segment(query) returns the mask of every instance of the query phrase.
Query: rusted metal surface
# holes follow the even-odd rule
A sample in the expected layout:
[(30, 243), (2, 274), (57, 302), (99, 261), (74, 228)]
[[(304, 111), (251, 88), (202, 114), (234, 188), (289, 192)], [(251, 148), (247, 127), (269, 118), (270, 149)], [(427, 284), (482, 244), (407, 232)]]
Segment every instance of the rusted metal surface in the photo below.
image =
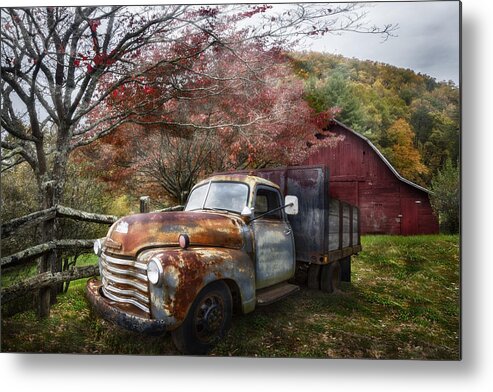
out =
[(94, 309), (106, 320), (126, 329), (138, 332), (151, 333), (156, 333), (168, 330), (171, 326), (175, 325), (175, 321), (173, 317), (167, 317), (159, 319), (151, 319), (142, 315), (142, 313), (138, 312), (135, 308), (116, 303), (104, 297), (100, 291), (102, 285), (101, 281), (94, 279), (90, 279), (86, 286), (86, 296)]
[(186, 233), (190, 238), (191, 246), (207, 246), (240, 249), (243, 245), (241, 230), (242, 221), (238, 216), (225, 214), (211, 213), (201, 211), (193, 212), (173, 212), (138, 214), (127, 216), (117, 221), (110, 229), (108, 235), (112, 244), (103, 243), (103, 250), (118, 255), (134, 257), (143, 249), (167, 246), (178, 246), (178, 238), (180, 233)]
[[(119, 324), (130, 329), (141, 329), (142, 319), (168, 320), (166, 329), (176, 328), (184, 319), (197, 294), (208, 284), (217, 280), (226, 280), (238, 295), (242, 310), (246, 313), (253, 310), (255, 305), (255, 270), (253, 261), (254, 251), (250, 232), (242, 218), (238, 215), (219, 212), (189, 211), (142, 214), (138, 214), (122, 218), (111, 227), (107, 236), (102, 242), (102, 252), (100, 258), (100, 269), (102, 280), (93, 296), (100, 296), (105, 300), (97, 301), (104, 314), (117, 319)], [(147, 265), (152, 260), (161, 264), (162, 270), (162, 281), (154, 285), (149, 282), (147, 276)], [(177, 247), (180, 234), (187, 234), (190, 240), (187, 249)], [(133, 316), (138, 317), (137, 321), (133, 318), (126, 320), (121, 314), (117, 316), (109, 311), (108, 307), (114, 307), (116, 313), (131, 311)]]
[(299, 213), (288, 218), (293, 230), (297, 260), (312, 263), (323, 263), (325, 251), (328, 247), (328, 173), (327, 169), (319, 166), (304, 167), (285, 167), (270, 169), (264, 169), (248, 171), (241, 171), (236, 176), (240, 177), (248, 173), (262, 178), (270, 184), (275, 184), (284, 194), (297, 196), (299, 200)]
[(157, 259), (162, 263), (164, 280), (160, 286), (150, 286), (151, 314), (155, 317), (165, 317), (173, 315), (178, 325), (185, 317), (194, 299), (200, 290), (208, 284), (217, 280), (231, 280), (237, 285), (241, 301), (243, 313), (248, 313), (254, 309), (255, 301), (255, 273), (252, 261), (244, 251), (232, 249), (218, 248), (194, 248), (188, 249), (151, 250), (143, 253), (138, 259), (143, 261), (153, 259)]
[[(92, 286), (97, 285), (99, 290), (93, 290), (93, 297), (102, 296), (100, 300), (93, 298), (90, 303), (97, 301), (99, 307), (103, 307), (102, 317), (116, 317), (117, 323), (123, 327), (134, 330), (143, 329), (147, 324), (144, 320), (165, 320), (168, 331), (178, 327), (184, 319), (194, 299), (203, 287), (216, 280), (229, 280), (237, 286), (243, 313), (247, 313), (253, 310), (255, 305), (255, 273), (252, 261), (244, 251), (224, 248), (195, 248), (184, 250), (179, 248), (150, 249), (141, 253), (137, 260), (117, 259), (103, 255), (102, 282), (92, 282)], [(151, 285), (139, 271), (145, 269), (150, 259), (159, 260), (163, 268), (163, 282), (159, 285)], [(109, 272), (107, 264), (115, 266), (118, 262), (127, 263), (127, 271), (120, 267)], [(129, 313), (137, 318), (132, 317), (128, 320), (121, 315), (115, 316), (108, 308), (114, 307), (116, 313)]]

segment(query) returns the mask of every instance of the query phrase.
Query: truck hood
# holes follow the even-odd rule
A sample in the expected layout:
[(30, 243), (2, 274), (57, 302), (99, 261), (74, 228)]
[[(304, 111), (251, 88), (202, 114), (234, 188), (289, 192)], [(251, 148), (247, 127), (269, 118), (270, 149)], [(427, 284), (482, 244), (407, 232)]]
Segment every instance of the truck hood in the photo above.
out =
[(109, 253), (126, 256), (135, 257), (139, 251), (145, 248), (164, 246), (178, 246), (178, 238), (180, 234), (188, 234), (190, 241), (190, 246), (209, 246), (239, 249), (243, 246), (241, 227), (243, 223), (239, 218), (219, 213), (179, 211), (181, 212), (168, 212), (137, 214), (124, 217), (120, 219), (112, 225), (103, 244), (103, 249)]

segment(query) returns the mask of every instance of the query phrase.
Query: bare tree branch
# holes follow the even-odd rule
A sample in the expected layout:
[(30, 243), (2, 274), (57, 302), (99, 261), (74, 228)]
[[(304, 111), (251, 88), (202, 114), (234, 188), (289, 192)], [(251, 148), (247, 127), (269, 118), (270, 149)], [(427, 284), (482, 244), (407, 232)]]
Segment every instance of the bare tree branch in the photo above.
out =
[[(253, 82), (264, 82), (258, 77), (269, 64), (250, 60), (239, 48), (246, 42), (256, 42), (271, 48), (286, 46), (298, 39), (309, 36), (349, 31), (390, 36), (396, 27), (389, 24), (381, 28), (366, 26), (363, 6), (349, 3), (332, 5), (312, 4), (294, 4), (277, 11), (276, 7), (259, 5), (203, 6), (171, 5), (167, 6), (135, 8), (122, 6), (59, 8), (8, 8), (2, 10), (1, 48), (2, 106), (2, 129), (12, 137), (21, 140), (22, 156), (35, 170), (40, 185), (52, 179), (60, 179), (54, 199), (60, 197), (66, 164), (73, 149), (90, 143), (128, 122), (177, 129), (212, 131), (225, 127), (232, 127), (241, 132), (255, 122), (267, 121), (261, 110), (253, 111), (248, 118), (237, 121), (212, 121), (206, 125), (181, 118), (169, 119), (171, 103), (217, 98), (225, 92), (222, 83), (237, 82), (239, 88)], [(121, 87), (145, 85), (144, 76), (166, 66), (168, 71), (162, 83), (168, 92), (159, 97), (147, 98), (129, 110), (104, 110), (104, 106)], [(193, 62), (202, 55), (215, 50), (226, 50), (241, 64), (243, 71), (235, 74), (223, 74), (193, 67)], [(161, 51), (161, 58), (150, 58), (145, 64), (140, 60), (142, 51)], [(212, 82), (204, 86), (195, 86), (188, 82), (201, 77)], [(53, 159), (46, 159), (53, 152)]]

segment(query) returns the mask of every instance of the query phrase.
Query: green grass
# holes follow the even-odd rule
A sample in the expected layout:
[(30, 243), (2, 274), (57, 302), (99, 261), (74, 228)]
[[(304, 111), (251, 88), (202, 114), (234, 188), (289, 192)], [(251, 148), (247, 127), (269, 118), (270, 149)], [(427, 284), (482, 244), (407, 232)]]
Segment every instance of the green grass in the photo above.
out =
[[(266, 307), (258, 308), (251, 314), (234, 316), (231, 332), (210, 354), (218, 356), (281, 357), (417, 359), (441, 359), (456, 360), (460, 358), (459, 241), (458, 236), (423, 236), (407, 237), (385, 236), (364, 236), (363, 251), (352, 260), (352, 283), (343, 283), (341, 293), (330, 295), (305, 288), (289, 298)], [(60, 296), (48, 319), (38, 321), (33, 312), (26, 312), (2, 320), (2, 351), (15, 352), (111, 353), (122, 354), (178, 355), (169, 336), (146, 336), (124, 331), (98, 318), (89, 310), (84, 295), (85, 280), (72, 283), (68, 292)], [(95, 262), (92, 257), (84, 262)]]
[[(20, 265), (9, 269), (7, 273), (2, 273), (0, 283), (1, 281), (1, 287), (5, 288), (21, 280), (27, 279), (36, 275), (37, 273), (37, 267), (35, 263), (30, 263), (27, 265)], [(93, 254), (83, 254), (78, 257), (76, 262), (76, 266), (79, 267), (97, 264), (97, 256)], [(70, 259), (73, 260), (73, 257)]]

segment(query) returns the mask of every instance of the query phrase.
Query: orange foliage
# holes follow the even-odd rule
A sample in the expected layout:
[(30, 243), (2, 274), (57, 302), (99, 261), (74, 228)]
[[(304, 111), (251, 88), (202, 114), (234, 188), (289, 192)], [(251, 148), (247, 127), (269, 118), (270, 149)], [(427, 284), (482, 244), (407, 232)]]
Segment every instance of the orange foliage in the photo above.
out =
[(428, 173), (428, 168), (423, 164), (421, 155), (417, 148), (414, 145), (414, 139), (415, 135), (410, 126), (405, 120), (401, 118), (394, 122), (387, 131), (387, 138), (391, 146), (384, 149), (384, 153), (390, 160), (397, 171), (404, 177), (411, 180), (420, 182), (420, 176)]

